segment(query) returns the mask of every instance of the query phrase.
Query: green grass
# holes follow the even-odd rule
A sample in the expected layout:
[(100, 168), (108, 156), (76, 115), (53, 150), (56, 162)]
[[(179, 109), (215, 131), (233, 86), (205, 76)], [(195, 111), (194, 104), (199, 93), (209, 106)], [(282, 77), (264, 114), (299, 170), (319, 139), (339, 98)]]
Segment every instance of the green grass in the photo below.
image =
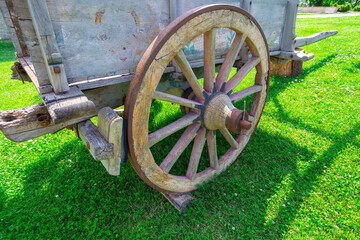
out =
[[(297, 35), (304, 36), (327, 30), (339, 30), (339, 35), (304, 48), (309, 52), (315, 53), (315, 59), (304, 63), (303, 75), (296, 77), (271, 77), (269, 95), (260, 124), (247, 148), (235, 163), (225, 172), (212, 181), (202, 186), (194, 194), (196, 198), (190, 205), (188, 211), (181, 215), (157, 192), (146, 185), (136, 174), (129, 163), (122, 165), (120, 177), (110, 177), (100, 163), (94, 161), (84, 145), (68, 130), (48, 135), (23, 143), (13, 143), (0, 134), (0, 239), (68, 239), (72, 238), (107, 239), (159, 238), (216, 239), (250, 238), (275, 239), (283, 238), (288, 239), (356, 239), (360, 234), (360, 92), (360, 17), (348, 18), (318, 19), (297, 19)], [(31, 84), (10, 79), (10, 68), (14, 60), (13, 49), (8, 42), (1, 41), (0, 46), (0, 110), (13, 109), (41, 102)], [(165, 105), (159, 105), (160, 113), (153, 111), (153, 117), (160, 116), (169, 108)]]

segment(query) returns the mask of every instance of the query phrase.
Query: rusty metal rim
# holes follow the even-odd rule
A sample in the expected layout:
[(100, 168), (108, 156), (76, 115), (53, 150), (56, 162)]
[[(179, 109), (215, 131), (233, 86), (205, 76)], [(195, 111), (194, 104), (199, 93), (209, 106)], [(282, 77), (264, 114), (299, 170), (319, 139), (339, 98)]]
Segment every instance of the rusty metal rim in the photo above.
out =
[[(166, 27), (155, 39), (150, 45), (139, 62), (128, 90), (128, 94), (125, 101), (125, 110), (124, 115), (128, 123), (128, 143), (129, 151), (131, 156), (135, 155), (132, 139), (138, 136), (134, 136), (131, 126), (132, 119), (127, 118), (132, 115), (137, 96), (139, 91), (134, 90), (140, 88), (141, 81), (144, 77), (147, 70), (162, 47), (165, 43), (172, 35), (189, 21), (198, 16), (205, 13), (218, 10), (230, 10), (244, 15), (250, 19), (256, 26), (259, 30), (264, 40), (266, 39), (264, 33), (256, 19), (243, 9), (232, 5), (222, 4), (214, 4), (193, 9), (177, 18)], [(145, 174), (143, 174), (139, 166), (130, 159), (132, 165), (137, 173), (148, 185), (157, 190), (164, 193), (168, 193), (172, 191), (167, 191), (157, 186), (150, 181)], [(269, 67), (270, 70), (270, 62), (269, 49), (267, 43), (266, 45)], [(268, 93), (269, 83), (269, 73), (266, 80), (267, 85), (266, 94)], [(262, 108), (260, 117), (261, 117), (263, 110)], [(256, 122), (255, 131), (258, 124)], [(243, 150), (247, 148), (247, 143)], [(251, 138), (254, 132), (249, 137)], [(264, 109), (265, 104), (263, 106)]]

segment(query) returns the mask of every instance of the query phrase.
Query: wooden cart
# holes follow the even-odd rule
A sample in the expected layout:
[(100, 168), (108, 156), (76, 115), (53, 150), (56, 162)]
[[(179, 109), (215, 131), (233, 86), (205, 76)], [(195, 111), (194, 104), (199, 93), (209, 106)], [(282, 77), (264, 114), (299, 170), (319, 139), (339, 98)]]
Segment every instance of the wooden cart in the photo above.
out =
[[(13, 77), (25, 81), (32, 81), (41, 97), (43, 103), (16, 110), (0, 112), (0, 130), (12, 141), (21, 142), (70, 127), (84, 142), (95, 159), (101, 161), (111, 175), (120, 175), (120, 163), (125, 161), (129, 152), (130, 160), (138, 175), (152, 187), (160, 191), (176, 206), (181, 210), (191, 197), (188, 193), (195, 190), (199, 185), (225, 170), (246, 147), (259, 122), (265, 103), (269, 86), (270, 60), (276, 70), (286, 69), (287, 74), (298, 74), (302, 63), (315, 56), (295, 49), (336, 34), (336, 31), (320, 33), (306, 38), (296, 38), (295, 28), (298, 0), (224, 0), (219, 4), (214, 0), (121, 0), (98, 1), (94, 0), (0, 0), (0, 7), (15, 47), (18, 61), (13, 67)], [(171, 103), (182, 112), (181, 116), (176, 115), (172, 123), (154, 129), (151, 110), (159, 101)], [(164, 159), (155, 159), (152, 148), (158, 144), (165, 144), (169, 135), (179, 135), (176, 144), (165, 152)], [(192, 148), (183, 174), (173, 174), (172, 168), (184, 151), (193, 141)], [(217, 136), (225, 138), (228, 146), (218, 146)], [(89, 119), (98, 115), (97, 127)], [(120, 110), (113, 110), (124, 105), (124, 115), (119, 114)], [(242, 86), (244, 78), (250, 84)], [(199, 169), (200, 158), (204, 167)], [(224, 151), (220, 154), (219, 147)]]

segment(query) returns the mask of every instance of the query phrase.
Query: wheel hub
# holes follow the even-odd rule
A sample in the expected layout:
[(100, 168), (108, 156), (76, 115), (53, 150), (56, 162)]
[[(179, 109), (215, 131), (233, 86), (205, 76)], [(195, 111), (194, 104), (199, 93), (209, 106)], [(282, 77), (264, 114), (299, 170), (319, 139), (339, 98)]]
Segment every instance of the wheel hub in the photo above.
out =
[(202, 119), (205, 126), (208, 130), (214, 130), (226, 128), (230, 130), (235, 133), (240, 133), (242, 129), (250, 129), (252, 124), (248, 121), (249, 117), (248, 113), (245, 111), (237, 109), (232, 103), (228, 95), (222, 93), (218, 93), (211, 97), (205, 102), (205, 108), (202, 115)]

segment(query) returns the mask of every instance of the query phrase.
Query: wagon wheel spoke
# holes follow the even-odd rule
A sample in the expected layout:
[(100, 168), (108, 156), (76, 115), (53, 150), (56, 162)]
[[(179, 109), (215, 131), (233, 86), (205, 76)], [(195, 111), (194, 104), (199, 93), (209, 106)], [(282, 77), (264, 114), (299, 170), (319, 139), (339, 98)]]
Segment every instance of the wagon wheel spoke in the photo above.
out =
[(224, 92), (227, 94), (232, 92), (241, 81), (247, 76), (250, 71), (260, 63), (260, 58), (256, 56), (254, 56), (249, 60), (248, 60), (244, 66), (230, 79), (226, 85)]
[(207, 92), (211, 93), (213, 91), (215, 80), (215, 52), (216, 32), (216, 28), (204, 33), (204, 88)]
[(199, 103), (195, 101), (189, 100), (184, 98), (158, 91), (155, 91), (153, 94), (153, 99), (155, 99), (169, 102), (178, 104), (182, 106), (188, 107), (194, 109), (200, 109), (202, 105)]
[(195, 137), (200, 127), (200, 123), (194, 123), (188, 127), (182, 135), (181, 137), (170, 152), (160, 166), (161, 169), (167, 173), (171, 170), (172, 167), (185, 149)]
[(236, 149), (240, 146), (239, 145), (235, 139), (233, 138), (231, 134), (227, 128), (222, 128), (224, 129), (219, 129), (220, 131), (227, 141), (231, 146), (232, 147)]
[(200, 130), (200, 131), (196, 137), (194, 143), (192, 150), (192, 151), (188, 168), (186, 175), (187, 178), (191, 180), (195, 180), (198, 167), (201, 156), (205, 142), (206, 138), (205, 139), (206, 129), (204, 128)]
[[(196, 190), (197, 186), (223, 171), (235, 161), (244, 149), (254, 132), (262, 114), (267, 96), (269, 73), (269, 55), (266, 38), (259, 25), (253, 17), (243, 10), (229, 5), (211, 5), (185, 14), (169, 25), (160, 33), (144, 54), (138, 66), (131, 82), (125, 108), (128, 126), (128, 142), (132, 165), (141, 178), (157, 190), (164, 192), (184, 193)], [(176, 104), (185, 115), (174, 122), (148, 135), (144, 133), (149, 131), (149, 122), (153, 103), (155, 99)], [(167, 74), (165, 66), (172, 63), (176, 64), (177, 71), (182, 72), (190, 87), (180, 96), (169, 93), (158, 91), (161, 82)], [(195, 53), (199, 57), (203, 52), (204, 83), (200, 82), (184, 53), (184, 47), (191, 42), (194, 43)], [(240, 50), (244, 47), (245, 40), (252, 57), (245, 64), (229, 81), (229, 77), (235, 62), (238, 58)], [(235, 32), (235, 36), (225, 57), (218, 74), (216, 69), (216, 53), (224, 51), (227, 43), (226, 35)], [(256, 70), (253, 86), (236, 93), (234, 89), (239, 85), (252, 69)], [(238, 104), (233, 103), (239, 101), (247, 96), (254, 98), (243, 108), (237, 108)], [(173, 142), (171, 150), (167, 151), (163, 146), (168, 145), (169, 141)], [(166, 153), (164, 158), (159, 154), (153, 154), (154, 150)], [(223, 14), (224, 10), (232, 12), (231, 18)], [(203, 41), (199, 47), (198, 40), (203, 35)], [(206, 141), (208, 154), (203, 153)], [(200, 163), (207, 155), (209, 160)], [(183, 160), (188, 162), (185, 168)], [(188, 159), (188, 151), (192, 154)], [(174, 111), (169, 111), (170, 116)], [(220, 32), (219, 28), (225, 30)]]
[(167, 137), (185, 127), (189, 125), (198, 119), (199, 115), (193, 112), (191, 112), (174, 122), (154, 132), (149, 135), (148, 140), (149, 147), (153, 146), (154, 145), (162, 140)]
[(227, 80), (233, 67), (240, 50), (247, 36), (248, 35), (244, 34), (236, 33), (235, 37), (230, 47), (223, 63), (219, 71), (218, 75), (216, 79), (216, 85), (217, 91), (221, 89), (223, 85)]
[(204, 90), (197, 78), (190, 65), (190, 64), (186, 58), (185, 54), (184, 53), (181, 49), (175, 57), (176, 62), (179, 66), (190, 85), (194, 92), (196, 96), (202, 100), (204, 100), (205, 99), (203, 94)]
[(235, 103), (244, 98), (252, 94), (262, 91), (262, 85), (254, 85), (252, 86), (247, 88), (243, 90), (242, 90), (230, 95), (230, 100), (234, 103)]
[(219, 168), (219, 164), (217, 152), (216, 145), (216, 131), (209, 131), (207, 135), (207, 142), (209, 155), (210, 161), (210, 167), (213, 169), (218, 170)]

